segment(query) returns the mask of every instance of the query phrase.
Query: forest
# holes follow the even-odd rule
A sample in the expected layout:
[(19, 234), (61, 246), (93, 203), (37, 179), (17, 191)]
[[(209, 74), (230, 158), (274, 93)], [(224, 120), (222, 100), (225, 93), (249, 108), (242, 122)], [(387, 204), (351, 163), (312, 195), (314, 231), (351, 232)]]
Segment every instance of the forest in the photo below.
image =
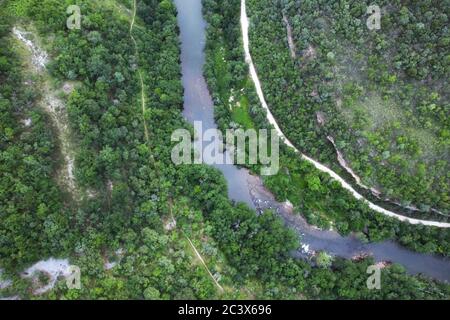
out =
[[(0, 280), (11, 279), (11, 285), (0, 286), (0, 297), (16, 297), (22, 299), (405, 299), (449, 299), (450, 286), (425, 277), (408, 275), (400, 264), (383, 268), (383, 286), (381, 290), (370, 290), (366, 288), (367, 267), (374, 263), (371, 257), (357, 261), (329, 257), (324, 253), (309, 261), (294, 259), (290, 253), (300, 245), (297, 237), (274, 212), (268, 211), (258, 215), (244, 204), (236, 204), (228, 199), (226, 181), (218, 170), (205, 165), (176, 167), (171, 161), (171, 131), (180, 128), (192, 129), (182, 116), (183, 90), (181, 83), (180, 54), (175, 4), (169, 0), (79, 0), (5, 0), (0, 2), (0, 256)], [(370, 241), (393, 238), (418, 251), (447, 255), (450, 251), (450, 234), (439, 229), (414, 227), (389, 220), (373, 213), (365, 205), (354, 200), (339, 187), (289, 152), (284, 149), (281, 173), (264, 181), (279, 198), (291, 197), (297, 209), (317, 225), (325, 226), (334, 220), (340, 232), (358, 231)], [(204, 0), (204, 13), (208, 23), (207, 64), (205, 71), (216, 105), (219, 126), (235, 125), (268, 127), (248, 77), (239, 36), (239, 1)], [(58, 97), (66, 107), (73, 151), (75, 188), (69, 188), (57, 177), (66, 161), (57, 127), (44, 106), (48, 93), (70, 84), (73, 90)], [(44, 272), (33, 279), (22, 277), (22, 271), (36, 262), (51, 257), (65, 257), (81, 269), (81, 289), (69, 289), (62, 280), (42, 295), (35, 291), (50, 281)], [(36, 72), (30, 64), (30, 54), (12, 33), (14, 27), (28, 30), (33, 35), (32, 39), (48, 53), (49, 61), (44, 71)], [(79, 31), (66, 28), (66, 8), (76, 3), (82, 9), (82, 27)], [(230, 91), (243, 89), (241, 111), (230, 113), (224, 104)], [(196, 249), (204, 259), (199, 260)]]

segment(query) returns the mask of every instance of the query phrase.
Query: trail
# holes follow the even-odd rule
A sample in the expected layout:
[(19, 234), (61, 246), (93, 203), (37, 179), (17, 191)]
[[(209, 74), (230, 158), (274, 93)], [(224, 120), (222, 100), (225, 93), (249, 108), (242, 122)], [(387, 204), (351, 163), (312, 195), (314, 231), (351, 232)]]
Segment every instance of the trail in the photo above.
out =
[(450, 228), (450, 223), (441, 222), (416, 219), (404, 216), (385, 209), (367, 200), (339, 175), (324, 165), (301, 153), (289, 140), (284, 134), (280, 128), (276, 120), (272, 114), (265, 99), (261, 84), (253, 62), (250, 50), (249, 37), (248, 33), (249, 27), (249, 22), (246, 10), (246, 0), (241, 0), (241, 19), (240, 17), (242, 36), (246, 62), (249, 66), (250, 75), (254, 83), (257, 94), (261, 104), (267, 113), (267, 119), (269, 122), (275, 129), (281, 140), (289, 147), (301, 156), (302, 159), (312, 164), (317, 169), (330, 175), (332, 179), (338, 181), (344, 189), (348, 191), (358, 200), (364, 201), (373, 210), (377, 212), (404, 222), (408, 222), (412, 224), (422, 224), (428, 226), (443, 228)]
[(212, 278), (217, 287), (219, 288), (221, 292), (224, 292), (224, 290), (222, 286), (220, 285), (211, 272), (207, 266), (204, 260), (201, 255), (196, 248), (190, 239), (185, 233), (182, 229), (182, 232), (185, 237), (188, 241), (190, 245), (194, 251), (198, 258), (201, 262), (211, 278)]
[[(388, 198), (381, 198), (381, 192), (375, 188), (367, 186), (363, 183), (361, 178), (356, 174), (350, 166), (345, 159), (343, 155), (338, 148), (332, 136), (327, 136), (327, 138), (332, 144), (336, 152), (337, 158), (339, 164), (347, 173), (351, 175), (357, 185), (362, 188), (371, 193), (375, 197), (380, 200), (384, 202), (393, 204), (399, 207), (409, 210), (417, 212), (422, 212), (419, 208), (413, 205), (403, 205), (399, 202)], [(292, 29), (287, 16), (284, 11), (283, 13), (282, 11), (283, 21), (286, 27), (288, 46), (290, 50), (292, 59), (296, 60), (296, 47), (293, 38)], [(434, 208), (431, 208), (430, 211), (436, 214), (441, 215), (446, 217), (450, 217), (450, 215), (444, 213)], [(319, 120), (319, 124), (324, 125)]]

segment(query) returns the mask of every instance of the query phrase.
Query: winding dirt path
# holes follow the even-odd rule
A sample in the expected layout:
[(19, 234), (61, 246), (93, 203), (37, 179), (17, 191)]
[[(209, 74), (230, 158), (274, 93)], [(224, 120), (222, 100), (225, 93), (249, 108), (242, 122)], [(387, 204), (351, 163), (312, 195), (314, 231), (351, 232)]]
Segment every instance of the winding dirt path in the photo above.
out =
[(396, 219), (400, 221), (407, 222), (413, 224), (419, 224), (442, 228), (450, 228), (450, 223), (441, 222), (416, 219), (404, 216), (385, 209), (367, 200), (339, 175), (324, 165), (301, 153), (289, 140), (284, 134), (280, 128), (276, 120), (272, 114), (265, 99), (261, 84), (253, 62), (250, 50), (249, 37), (248, 33), (249, 27), (249, 21), (246, 10), (246, 0), (241, 0), (241, 18), (240, 18), (245, 57), (246, 62), (249, 66), (250, 75), (254, 83), (257, 94), (261, 104), (267, 113), (267, 119), (269, 122), (275, 129), (278, 135), (285, 144), (301, 156), (302, 159), (310, 163), (319, 170), (328, 174), (335, 180), (339, 182), (343, 188), (350, 192), (356, 199), (366, 202), (371, 209), (377, 212)]

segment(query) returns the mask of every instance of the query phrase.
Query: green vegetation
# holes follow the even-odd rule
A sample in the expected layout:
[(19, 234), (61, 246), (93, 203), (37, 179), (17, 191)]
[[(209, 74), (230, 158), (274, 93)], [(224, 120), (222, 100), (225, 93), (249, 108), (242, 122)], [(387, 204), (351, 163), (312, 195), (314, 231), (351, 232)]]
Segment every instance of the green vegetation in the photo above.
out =
[[(0, 215), (1, 219), (0, 240), (0, 253), (3, 268), (21, 267), (25, 263), (36, 261), (42, 255), (46, 255), (66, 247), (66, 240), (65, 231), (69, 226), (71, 211), (65, 204), (64, 197), (53, 178), (52, 175), (58, 164), (56, 137), (48, 130), (49, 116), (36, 106), (35, 102), (39, 97), (31, 81), (23, 85), (20, 73), (21, 65), (14, 52), (9, 49), (14, 46), (14, 42), (11, 38), (9, 24), (1, 25), (0, 34), (1, 43), (0, 50), (0, 107), (1, 111), (0, 132)], [(29, 127), (23, 123), (27, 120), (31, 120)]]
[(232, 117), (233, 121), (237, 123), (242, 125), (244, 129), (247, 129), (254, 128), (254, 125), (249, 112), (249, 105), (248, 98), (244, 95), (240, 97), (240, 100), (237, 105), (232, 110)]
[[(331, 299), (430, 298), (449, 299), (450, 286), (423, 278), (409, 276), (397, 265), (383, 269), (383, 290), (368, 290), (366, 268), (374, 262), (370, 259), (354, 262), (321, 255), (317, 261), (318, 267), (291, 258), (291, 251), (297, 248), (299, 239), (270, 211), (259, 216), (242, 204), (234, 205), (227, 197), (227, 189), (223, 176), (216, 170), (207, 166), (174, 166), (170, 159), (171, 146), (170, 137), (173, 130), (189, 126), (181, 117), (182, 95), (175, 7), (170, 0), (137, 0), (136, 25), (131, 31), (137, 45), (137, 51), (129, 32), (135, 3), (130, 1), (98, 1), (21, 0), (1, 2), (0, 54), (0, 268), (5, 270), (2, 276), (13, 281), (12, 285), (0, 290), (0, 296), (18, 295), (24, 299), (197, 299), (220, 298)], [(76, 202), (58, 186), (56, 174), (62, 161), (59, 139), (48, 115), (41, 106), (42, 78), (29, 73), (11, 32), (13, 26), (29, 26), (49, 54), (48, 75), (57, 84), (75, 80), (77, 84), (67, 97), (62, 97), (68, 112), (70, 128), (76, 145), (75, 177), (82, 199)], [(256, 98), (246, 74), (238, 33), (239, 1), (221, 1), (205, 0), (205, 11), (220, 10), (224, 20), (217, 14), (227, 36), (216, 43), (226, 45), (224, 56), (227, 62), (220, 66), (231, 77), (220, 84), (222, 98), (212, 76), (208, 76), (216, 102), (220, 98), (223, 106), (218, 108), (218, 116), (228, 114), (222, 126), (233, 119), (245, 126), (264, 126), (264, 116), (254, 102)], [(302, 162), (286, 152), (282, 174), (274, 177), (274, 189), (292, 176), (286, 174), (287, 164), (299, 170), (294, 177), (307, 177), (304, 195), (309, 197), (306, 207), (315, 202), (325, 210), (336, 204), (324, 201), (330, 194), (342, 196), (342, 205), (361, 213), (361, 221), (372, 214), (359, 203), (353, 201), (342, 191)], [(51, 257), (69, 257), (70, 263), (81, 267), (81, 290), (68, 289), (64, 281), (59, 281), (53, 289), (41, 295), (34, 295), (32, 287), (49, 282), (48, 274), (40, 274), (38, 284), (19, 276), (22, 270), (33, 263)], [(83, 15), (82, 30), (66, 30), (66, 6), (76, 3), (80, 5)], [(232, 87), (236, 91), (235, 98), (247, 112), (230, 113), (228, 103)], [(220, 292), (195, 253), (189, 240), (201, 254), (209, 270), (225, 290)], [(373, 229), (384, 223), (391, 229), (413, 228), (376, 217)], [(432, 228), (413, 235), (427, 242), (426, 231), (437, 240)], [(445, 236), (438, 247), (426, 250), (448, 252)], [(20, 120), (32, 118), (31, 127), (24, 126)], [(276, 195), (281, 198), (285, 189), (279, 188)], [(105, 268), (105, 263), (117, 262), (112, 268)], [(426, 244), (412, 240), (419, 248)], [(208, 47), (208, 55), (217, 48)], [(209, 61), (206, 73), (214, 63)], [(174, 218), (177, 225), (169, 225)]]

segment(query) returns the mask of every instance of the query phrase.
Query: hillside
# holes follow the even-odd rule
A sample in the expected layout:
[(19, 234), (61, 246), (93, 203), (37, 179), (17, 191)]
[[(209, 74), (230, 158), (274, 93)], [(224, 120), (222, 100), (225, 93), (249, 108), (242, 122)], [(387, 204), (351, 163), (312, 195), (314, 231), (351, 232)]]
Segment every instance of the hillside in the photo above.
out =
[[(241, 299), (449, 299), (450, 286), (441, 279), (446, 279), (448, 262), (443, 257), (450, 254), (449, 229), (404, 223), (378, 214), (283, 145), (278, 174), (262, 178), (256, 175), (261, 165), (246, 165), (253, 174), (248, 174), (262, 185), (246, 185), (242, 187), (261, 190), (293, 211), (289, 218), (306, 217), (308, 222), (301, 222), (314, 231), (332, 228), (364, 244), (385, 240), (382, 244), (397, 241), (404, 246), (394, 246), (407, 257), (431, 262), (422, 274), (396, 263), (381, 260), (367, 251), (349, 258), (329, 253), (325, 249), (305, 256), (295, 255), (306, 248), (302, 234), (271, 206), (255, 211), (250, 203), (239, 203), (230, 197), (227, 173), (208, 165), (175, 165), (171, 158), (174, 142), (171, 138), (175, 129), (193, 132), (193, 126), (182, 113), (186, 103), (186, 86), (183, 86), (180, 0), (0, 0), (0, 299), (45, 300), (241, 300)], [(355, 170), (365, 167), (353, 163), (366, 150), (352, 150), (354, 134), (348, 137), (332, 130), (337, 122), (329, 120), (333, 104), (308, 104), (316, 109), (305, 109), (303, 121), (282, 118), (295, 99), (285, 90), (281, 97), (286, 104), (278, 104), (271, 76), (282, 74), (275, 83), (285, 88), (291, 86), (287, 80), (302, 75), (305, 67), (301, 55), (293, 59), (284, 37), (283, 12), (290, 22), (298, 11), (283, 1), (249, 1), (249, 13), (252, 15), (252, 48), (269, 101), (284, 130), (288, 125), (301, 149), (311, 143), (308, 152), (332, 165), (335, 162), (335, 150), (323, 141), (323, 132), (333, 133), (339, 147)], [(195, 53), (204, 71), (206, 99), (215, 113), (218, 127), (261, 128), (269, 126), (259, 103), (243, 54), (240, 23), (240, 1), (192, 0), (192, 10), (202, 8), (207, 27), (198, 23), (207, 38), (204, 54)], [(427, 90), (432, 87), (439, 91), (434, 107), (423, 114), (411, 112), (407, 121), (419, 148), (425, 137), (433, 137), (436, 144), (417, 154), (417, 171), (421, 161), (430, 161), (435, 171), (425, 172), (425, 177), (434, 177), (427, 191), (404, 193), (394, 185), (392, 194), (411, 195), (403, 198), (447, 211), (445, 195), (449, 195), (440, 178), (433, 173), (446, 169), (438, 160), (447, 157), (440, 147), (448, 141), (444, 128), (448, 118), (435, 115), (446, 101), (446, 84), (432, 79), (415, 84)], [(376, 134), (377, 121), (402, 119), (401, 101), (391, 101), (400, 110), (387, 115), (381, 109), (386, 102), (366, 88), (346, 111), (338, 113), (350, 127), (360, 124), (353, 117), (358, 109), (373, 122), (364, 134)], [(383, 267), (383, 285), (379, 291), (366, 286), (370, 266)], [(321, 111), (327, 120), (322, 129), (317, 126), (310, 132), (302, 127), (316, 116), (305, 111)], [(377, 173), (370, 177), (361, 169), (365, 184), (380, 175), (395, 184), (400, 182), (385, 176), (381, 163), (369, 162)], [(345, 73), (345, 79), (329, 80), (330, 92), (343, 80), (342, 95), (355, 75)], [(283, 32), (265, 32), (260, 35), (255, 27), (258, 19)], [(435, 127), (419, 127), (411, 119), (433, 116)], [(422, 69), (436, 64), (431, 60), (422, 66), (413, 76), (429, 78)], [(372, 97), (370, 111), (359, 103), (363, 97)], [(292, 35), (297, 39), (301, 26), (292, 22)], [(267, 40), (273, 46), (269, 55), (262, 48)], [(446, 70), (428, 70), (439, 79)], [(76, 287), (69, 281), (74, 274), (80, 274)], [(298, 40), (290, 44), (305, 49)], [(287, 58), (281, 69), (278, 58)], [(348, 239), (334, 232), (335, 239)], [(201, 87), (198, 77), (193, 87)], [(348, 138), (347, 148), (340, 145)], [(292, 74), (284, 72), (292, 65)], [(265, 3), (271, 10), (261, 10)]]

